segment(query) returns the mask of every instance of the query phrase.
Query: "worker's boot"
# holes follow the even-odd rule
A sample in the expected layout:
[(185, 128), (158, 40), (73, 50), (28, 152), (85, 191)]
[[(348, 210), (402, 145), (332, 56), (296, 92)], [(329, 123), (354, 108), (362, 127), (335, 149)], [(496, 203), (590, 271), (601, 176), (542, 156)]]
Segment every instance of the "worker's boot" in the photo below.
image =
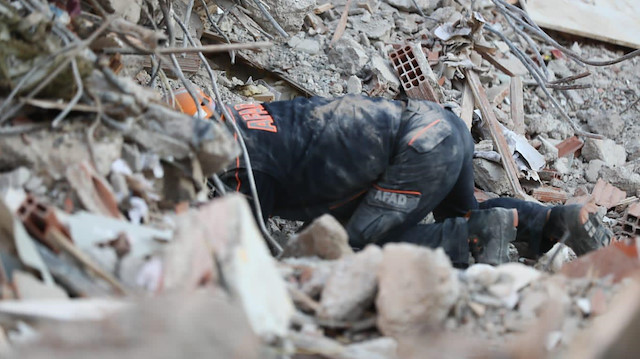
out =
[(477, 263), (485, 263), (493, 265), (498, 265), (509, 261), (508, 251), (509, 243), (515, 240), (516, 236), (517, 217), (517, 213), (516, 209), (496, 208), (477, 210), (471, 211), (467, 221), (468, 229), (469, 248)]
[(543, 230), (543, 237), (555, 241), (562, 240), (564, 233), (568, 234), (565, 244), (571, 248), (578, 256), (588, 252), (602, 247), (608, 245), (614, 233), (603, 224), (601, 216), (596, 211), (596, 207), (589, 205), (565, 205), (563, 206), (557, 206), (552, 208)]

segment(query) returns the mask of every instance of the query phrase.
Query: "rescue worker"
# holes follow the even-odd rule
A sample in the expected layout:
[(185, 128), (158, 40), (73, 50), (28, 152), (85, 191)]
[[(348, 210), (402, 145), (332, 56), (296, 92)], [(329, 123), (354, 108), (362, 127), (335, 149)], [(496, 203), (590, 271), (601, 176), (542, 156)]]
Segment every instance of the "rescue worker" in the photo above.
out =
[[(589, 206), (562, 206), (550, 207), (510, 198), (493, 199), (479, 204), (474, 196), (474, 182), (472, 160), (474, 144), (468, 129), (460, 118), (434, 103), (417, 100), (397, 101), (353, 95), (337, 98), (305, 98), (260, 104), (239, 104), (228, 108), (235, 122), (240, 129), (248, 150), (262, 210), (265, 216), (277, 215), (287, 219), (308, 221), (328, 212), (345, 224), (351, 246), (358, 250), (371, 243), (408, 242), (435, 248), (442, 247), (457, 267), (467, 267), (470, 252), (478, 262), (497, 264), (508, 261), (508, 244), (515, 240), (527, 242), (535, 257), (547, 250), (568, 231), (570, 235), (567, 243), (579, 255), (599, 247), (610, 240), (611, 234)], [(223, 182), (234, 190), (250, 195), (247, 172), (240, 156), (221, 176)], [(429, 224), (418, 223), (432, 211), (436, 222)]]

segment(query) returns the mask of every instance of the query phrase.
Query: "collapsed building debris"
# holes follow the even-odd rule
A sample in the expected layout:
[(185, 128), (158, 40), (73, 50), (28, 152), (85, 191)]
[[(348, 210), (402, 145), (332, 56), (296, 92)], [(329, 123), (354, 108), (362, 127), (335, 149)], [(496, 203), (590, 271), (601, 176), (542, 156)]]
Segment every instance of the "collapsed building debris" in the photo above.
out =
[[(635, 346), (625, 333), (618, 302), (637, 302), (640, 176), (638, 170), (640, 128), (635, 122), (640, 82), (637, 51), (623, 55), (595, 45), (563, 45), (543, 32), (520, 7), (504, 1), (338, 1), (326, 4), (307, 1), (161, 1), (142, 4), (119, 1), (74, 1), (47, 3), (37, 0), (0, 0), (0, 259), (0, 353), (17, 357), (126, 357), (141, 356), (240, 357), (409, 358), (475, 355), (506, 356), (584, 355), (583, 339), (606, 343), (587, 354), (623, 352)], [(455, 269), (444, 252), (408, 244), (370, 245), (354, 254), (343, 226), (333, 217), (323, 215), (296, 233), (301, 224), (271, 218), (267, 229), (259, 218), (256, 223), (245, 198), (230, 194), (216, 175), (237, 156), (248, 156), (240, 138), (219, 117), (229, 118), (225, 104), (249, 100), (268, 101), (303, 95), (339, 96), (348, 93), (395, 98), (421, 98), (437, 101), (461, 116), (478, 141), (474, 166), (478, 198), (488, 199), (504, 194), (549, 203), (595, 203), (618, 238), (613, 245), (577, 258), (571, 249), (559, 243), (535, 262), (513, 247), (514, 262), (495, 267), (476, 263), (465, 270)], [(606, 337), (588, 332), (602, 320), (615, 329)], [(636, 315), (637, 306), (629, 304), (627, 316)]]

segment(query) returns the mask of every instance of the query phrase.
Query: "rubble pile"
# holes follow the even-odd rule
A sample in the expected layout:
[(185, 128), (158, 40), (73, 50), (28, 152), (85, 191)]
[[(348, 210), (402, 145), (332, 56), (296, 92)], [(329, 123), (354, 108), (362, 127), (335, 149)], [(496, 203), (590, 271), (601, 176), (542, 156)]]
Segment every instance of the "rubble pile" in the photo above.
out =
[[(635, 55), (608, 67), (590, 66), (588, 75), (576, 56), (604, 61), (621, 55), (598, 44), (567, 43), (570, 50), (521, 35), (509, 22), (510, 5), (502, 1), (405, 0), (316, 2), (309, 0), (225, 1), (80, 1), (0, 0), (0, 355), (22, 357), (114, 358), (132, 356), (278, 358), (419, 358), (433, 356), (605, 356), (636, 344), (624, 335), (634, 332), (629, 320), (638, 314), (638, 252), (635, 239), (640, 233), (640, 127), (635, 120), (640, 110), (640, 63)], [(537, 260), (526, 258), (526, 248), (512, 247), (513, 262), (494, 267), (478, 263), (463, 270), (453, 268), (445, 252), (406, 244), (371, 245), (354, 253), (342, 224), (327, 214), (306, 225), (277, 218), (268, 219), (269, 237), (285, 250), (278, 258), (243, 196), (224, 193), (216, 175), (242, 152), (231, 130), (219, 120), (224, 103), (281, 100), (301, 95), (339, 96), (349, 93), (396, 98), (425, 96), (450, 108), (466, 122), (477, 141), (474, 162), (478, 200), (507, 195), (551, 204), (594, 203), (616, 235), (613, 245), (579, 257), (561, 243)], [(178, 95), (205, 105), (188, 114)], [(593, 327), (609, 327), (608, 336), (599, 335)]]

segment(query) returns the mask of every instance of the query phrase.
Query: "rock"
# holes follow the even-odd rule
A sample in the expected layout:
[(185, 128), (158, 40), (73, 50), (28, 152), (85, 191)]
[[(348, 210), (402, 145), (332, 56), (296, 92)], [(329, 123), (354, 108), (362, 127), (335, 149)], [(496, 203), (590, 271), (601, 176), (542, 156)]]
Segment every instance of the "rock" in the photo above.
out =
[[(385, 0), (388, 4), (400, 10), (407, 12), (413, 12), (417, 10), (415, 6), (413, 1), (409, 0)], [(427, 10), (426, 12), (428, 13), (432, 11), (437, 7), (439, 1), (429, 0), (417, 0), (416, 2), (418, 6), (419, 6), (421, 10)]]
[[(263, 3), (267, 10), (281, 27), (288, 33), (297, 33), (303, 26), (305, 15), (310, 12), (316, 5), (316, 0), (264, 0)], [(257, 22), (271, 33), (279, 35), (277, 31), (260, 10), (252, 1), (244, 2), (251, 13), (251, 18)]]
[(328, 53), (328, 59), (345, 75), (351, 75), (355, 74), (362, 69), (365, 64), (370, 60), (363, 47), (356, 41), (345, 35), (335, 43), (333, 47)]
[(473, 159), (473, 164), (476, 184), (483, 189), (498, 194), (498, 195), (511, 194), (511, 188), (505, 170), (500, 164), (479, 158)]
[(362, 84), (360, 79), (357, 76), (351, 75), (347, 81), (347, 93), (350, 94), (360, 94), (362, 91)]
[(371, 69), (376, 83), (374, 86), (394, 94), (398, 92), (401, 84), (395, 72), (391, 67), (388, 61), (383, 58), (378, 54), (374, 54), (371, 59)]
[(588, 166), (585, 172), (585, 178), (591, 183), (596, 183), (599, 178), (599, 173), (600, 169), (606, 164), (604, 162), (598, 159), (594, 159), (594, 160), (589, 161)]
[(388, 41), (394, 27), (394, 23), (388, 20), (387, 17), (379, 15), (375, 15), (372, 20), (366, 21), (366, 19), (361, 18), (357, 18), (352, 21), (354, 31), (365, 34), (368, 39), (375, 40)]
[(612, 168), (604, 166), (600, 169), (599, 176), (601, 178), (606, 178), (609, 183), (618, 188), (626, 192), (630, 196), (634, 195), (638, 196), (640, 193), (640, 174), (634, 172), (626, 166), (620, 166)]
[[(591, 131), (602, 135), (608, 138), (616, 138), (621, 135), (624, 129), (625, 124), (620, 115), (616, 113), (597, 112), (593, 111), (596, 113), (588, 117), (587, 122), (589, 127)], [(588, 113), (591, 115), (591, 112)]]
[(449, 259), (441, 248), (434, 250), (409, 244), (388, 244), (384, 247), (382, 264), (378, 273), (379, 283), (379, 291), (376, 300), (376, 307), (378, 311), (378, 327), (383, 334), (396, 338), (408, 334), (418, 335), (428, 328), (433, 327), (440, 327), (458, 298), (460, 291), (459, 281)]
[(585, 160), (590, 161), (596, 159), (604, 161), (606, 165), (611, 167), (623, 165), (626, 161), (626, 151), (624, 147), (616, 144), (613, 140), (608, 139), (600, 140), (589, 138), (587, 138), (582, 149), (582, 155)]
[(292, 237), (286, 246), (283, 255), (285, 257), (294, 257), (317, 256), (324, 259), (337, 259), (354, 253), (348, 242), (348, 234), (342, 225), (331, 215), (325, 214), (313, 221), (308, 227), (298, 234)]
[(319, 53), (320, 49), (320, 43), (313, 39), (302, 39), (296, 36), (291, 38), (288, 42), (288, 45), (297, 50), (303, 52), (313, 55)]
[(573, 130), (569, 124), (557, 119), (547, 112), (541, 115), (525, 115), (525, 122), (527, 125), (527, 132), (531, 135), (538, 134), (542, 134), (549, 138), (562, 140), (573, 135)]
[(377, 284), (377, 273), (383, 256), (382, 251), (378, 246), (370, 245), (355, 255), (343, 258), (336, 263), (322, 293), (320, 304), (321, 308), (317, 315), (322, 318), (337, 320), (357, 320), (374, 300)]
[(214, 254), (222, 277), (233, 296), (239, 300), (255, 333), (269, 342), (278, 337), (284, 337), (288, 331), (289, 323), (294, 311), (294, 307), (283, 280), (280, 276), (275, 263), (256, 224), (246, 199), (238, 194), (229, 194), (221, 198), (214, 200), (199, 208), (197, 212), (189, 213), (185, 216), (193, 216), (191, 232), (205, 237)]

